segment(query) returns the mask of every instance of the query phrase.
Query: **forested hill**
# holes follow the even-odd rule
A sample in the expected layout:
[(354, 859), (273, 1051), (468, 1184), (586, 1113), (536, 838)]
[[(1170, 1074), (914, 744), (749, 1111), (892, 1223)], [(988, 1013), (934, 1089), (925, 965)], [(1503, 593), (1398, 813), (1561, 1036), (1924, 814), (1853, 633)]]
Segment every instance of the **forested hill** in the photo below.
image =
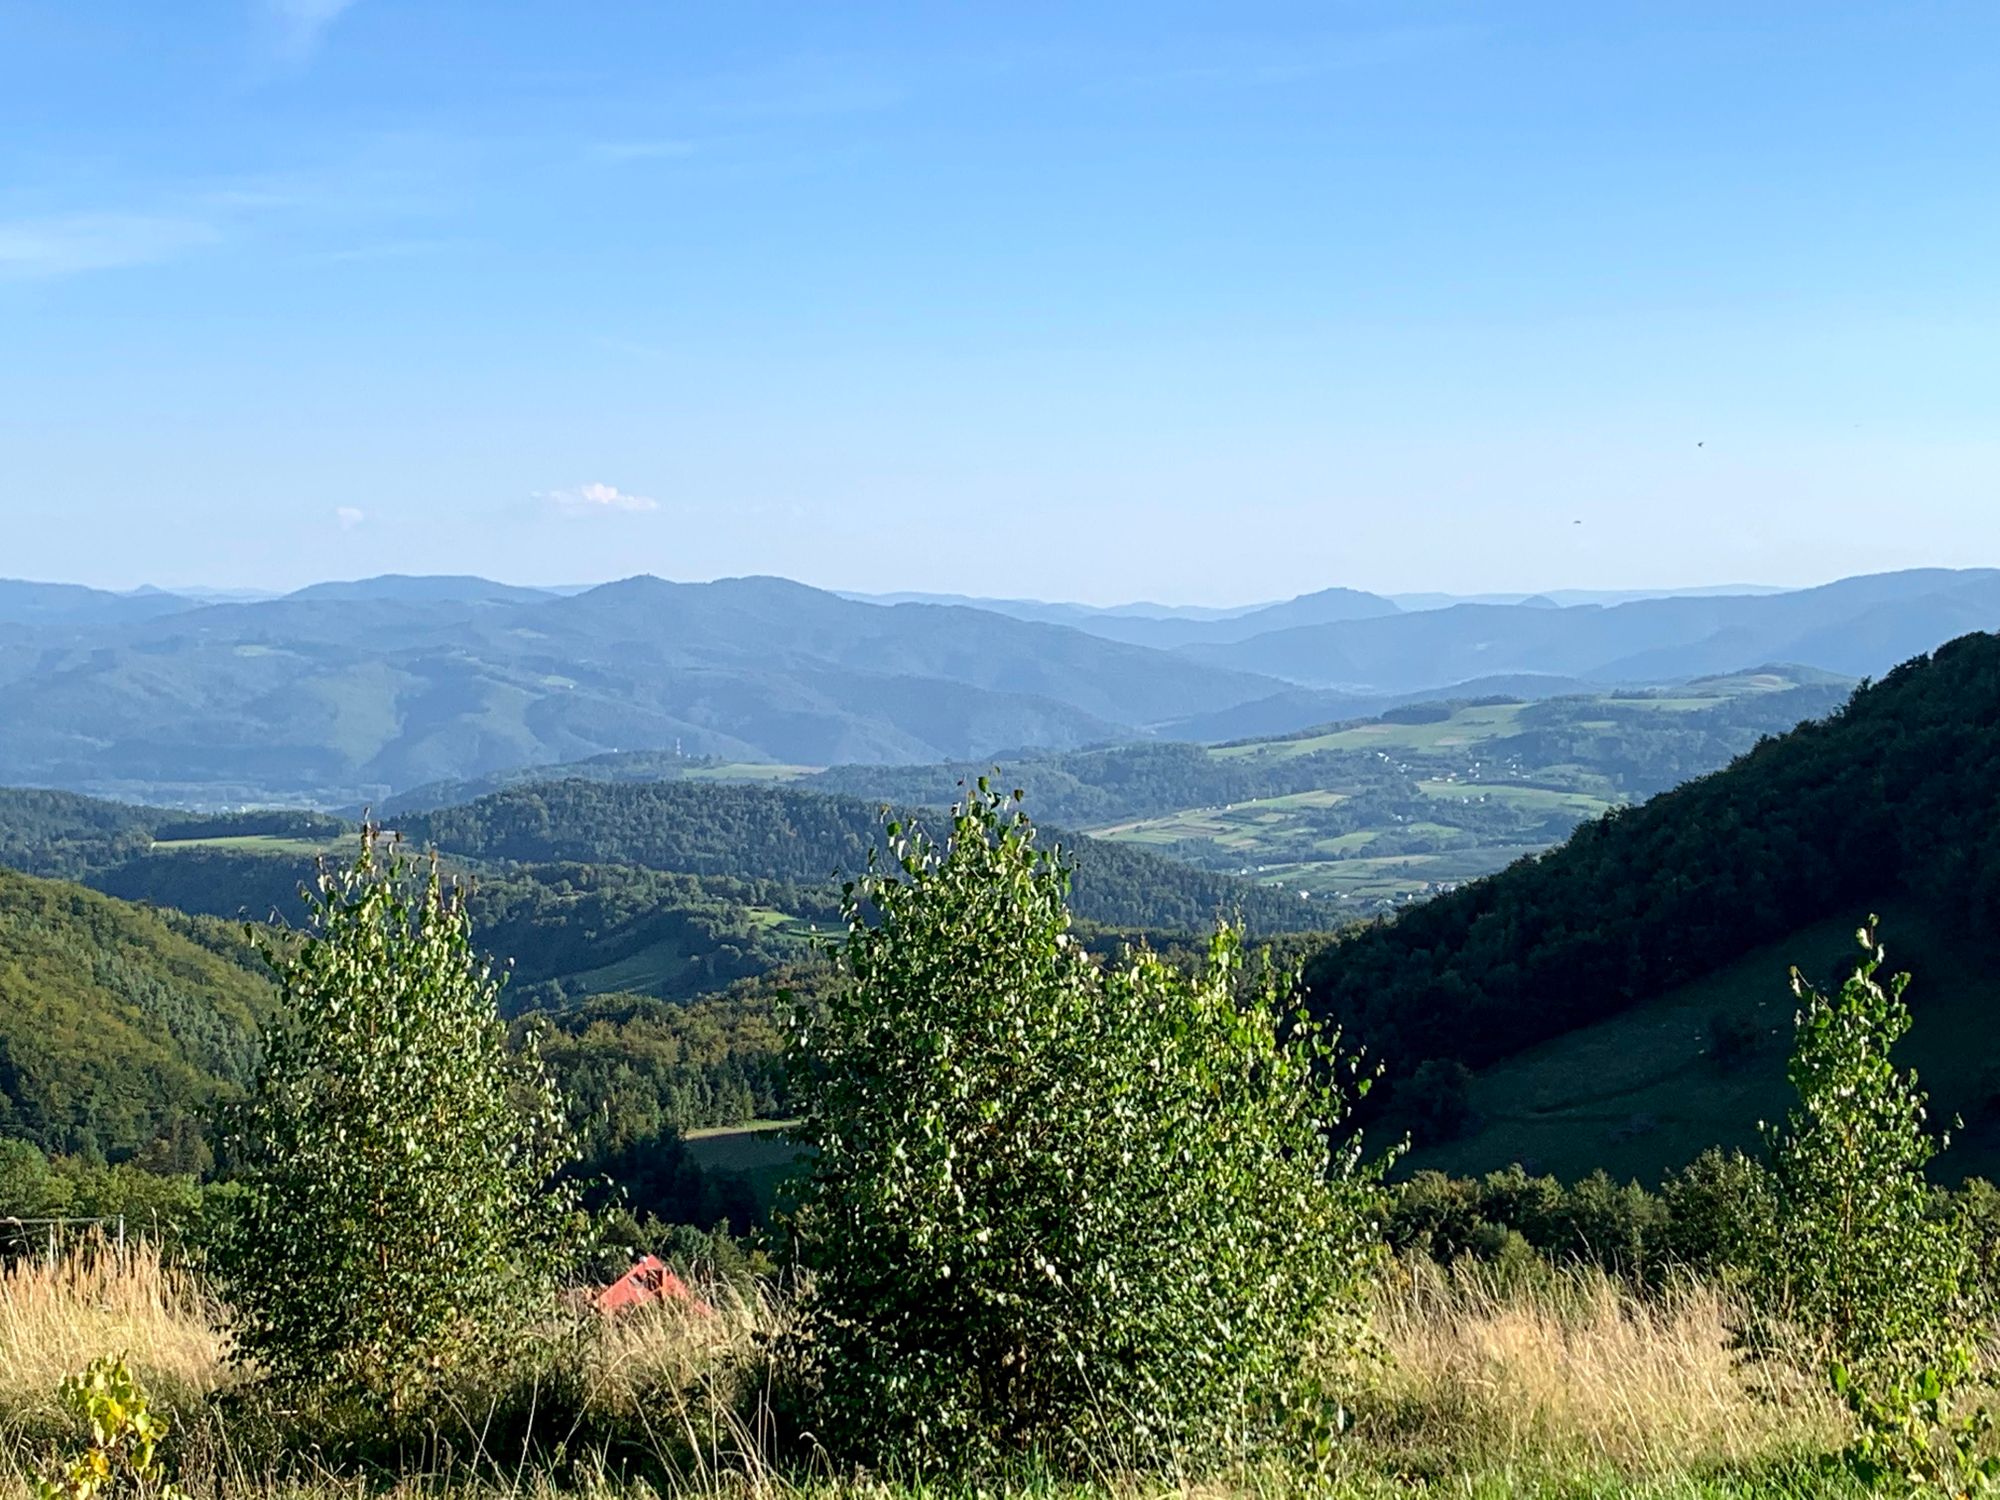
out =
[(78, 887), (0, 870), (0, 1138), (25, 1138), (46, 1150), (120, 1156), (144, 1149), (158, 1165), (185, 1169), (200, 1165), (200, 1121), (216, 1098), (248, 1082), (254, 1066), (258, 1030), (272, 1003), (272, 990), (238, 925), (138, 907)]
[(1708, 974), (1749, 950), (1828, 917), (1859, 919), (1892, 898), (1912, 898), (1948, 930), (1990, 927), (2000, 916), (2000, 637), (1976, 633), (1901, 666), (1832, 716), (1766, 742), (1727, 769), (1583, 826), (1558, 849), (1352, 935), (1314, 959), (1308, 977), (1314, 1003), (1399, 1069), (1432, 1057), (1483, 1065)]
[[(857, 872), (883, 837), (880, 804), (786, 788), (691, 782), (620, 784), (568, 780), (508, 789), (468, 804), (400, 819), (397, 830), (411, 841), (471, 860), (635, 865), (681, 873), (826, 885), (837, 872)], [(1074, 901), (1079, 918), (1109, 926), (1191, 933), (1213, 924), (1218, 915), (1238, 916), (1253, 933), (1307, 930), (1327, 922), (1325, 913), (1300, 897), (1187, 866), (1150, 852), (1043, 831), (1046, 840), (1063, 842), (1076, 866)]]

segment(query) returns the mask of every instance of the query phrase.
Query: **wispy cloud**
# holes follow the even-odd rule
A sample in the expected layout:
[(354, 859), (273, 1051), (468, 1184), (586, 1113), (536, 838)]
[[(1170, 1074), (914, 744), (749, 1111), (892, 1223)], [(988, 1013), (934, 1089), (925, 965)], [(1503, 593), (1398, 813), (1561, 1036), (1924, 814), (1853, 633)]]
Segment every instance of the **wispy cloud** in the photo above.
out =
[(685, 159), (694, 155), (697, 149), (695, 142), (679, 139), (656, 139), (597, 142), (590, 147), (591, 154), (599, 159), (616, 163)]
[(583, 516), (656, 511), (659, 507), (657, 500), (627, 493), (612, 485), (601, 483), (588, 483), (574, 488), (543, 492), (537, 498), (560, 515)]
[(342, 531), (351, 531), (361, 526), (367, 519), (367, 513), (361, 508), (343, 505), (335, 508), (334, 515), (337, 524)]
[(308, 60), (317, 50), (327, 30), (356, 0), (260, 0), (260, 9), (275, 29), (275, 51), (285, 60), (296, 63)]
[(42, 189), (49, 206), (35, 214), (0, 217), (0, 282), (57, 277), (173, 262), (221, 245), (320, 239), (321, 247), (298, 252), (306, 260), (377, 260), (449, 250), (457, 242), (421, 232), (456, 207), (460, 183), (476, 165), (461, 146), (424, 137), (388, 136), (362, 139), (341, 156), (289, 169), (196, 180), (126, 182), (112, 206), (58, 203), (69, 185), (53, 177)]
[(197, 218), (164, 215), (97, 213), (0, 221), (0, 278), (23, 279), (66, 276), (82, 272), (153, 264), (214, 243), (223, 238), (217, 225)]

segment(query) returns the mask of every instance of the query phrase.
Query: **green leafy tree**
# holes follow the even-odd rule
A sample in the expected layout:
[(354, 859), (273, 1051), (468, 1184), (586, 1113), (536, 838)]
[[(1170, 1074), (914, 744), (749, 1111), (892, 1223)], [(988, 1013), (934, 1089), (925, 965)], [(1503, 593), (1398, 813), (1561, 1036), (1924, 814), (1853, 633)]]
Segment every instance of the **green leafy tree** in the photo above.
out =
[(898, 1469), (970, 1468), (1027, 1452), (1061, 1464), (1108, 1453), (1138, 1465), (1236, 1446), (1290, 1410), (1326, 1417), (1303, 1373), (1352, 1348), (1365, 1276), (1380, 1248), (1381, 1168), (1340, 1135), (1354, 1071), (1332, 1036), (1288, 1009), (1280, 975), (1246, 976), (1237, 934), (1219, 930), (1203, 972), (1192, 978), (1144, 949), (1100, 965), (1070, 933), (1063, 860), (1036, 847), (1030, 822), (983, 783), (954, 812), (947, 846), (889, 822), (890, 862), (849, 885), (843, 985), (795, 1017), (789, 1053), (812, 1164), (795, 1227), (812, 1283), (800, 1334), (820, 1395), (820, 1430), (840, 1453)]
[(1740, 1151), (1710, 1147), (1666, 1180), (1661, 1191), (1667, 1212), (1666, 1251), (1672, 1262), (1695, 1272), (1737, 1282), (1767, 1259), (1777, 1227), (1772, 1175), (1761, 1161)]
[(1877, 980), (1885, 956), (1872, 921), (1857, 934), (1863, 956), (1836, 995), (1825, 995), (1794, 971), (1793, 986), (1801, 1002), (1788, 1074), (1799, 1100), (1771, 1141), (1775, 1213), (1768, 1257), (1754, 1286), (1762, 1312), (1821, 1342), (1832, 1383), (1856, 1420), (1849, 1461), (1866, 1477), (1958, 1489), (1970, 1479), (1995, 1477), (1976, 1451), (1987, 1424), (1985, 1413), (1957, 1414), (1951, 1396), (1971, 1373), (1976, 1334), (1970, 1285), (1973, 1260), (1969, 1237), (1958, 1213), (1937, 1214), (1925, 1171), (1942, 1146), (1927, 1124), (1928, 1095), (1889, 1055), (1912, 1022), (1905, 1000), (1908, 974)]
[(1794, 970), (1793, 987), (1801, 1003), (1787, 1075), (1799, 1098), (1784, 1126), (1770, 1137), (1777, 1226), (1763, 1280), (1763, 1296), (1809, 1333), (1823, 1337), (1832, 1357), (1853, 1368), (1933, 1356), (1959, 1326), (1970, 1247), (1956, 1220), (1934, 1218), (1925, 1170), (1942, 1145), (1928, 1124), (1928, 1097), (1913, 1074), (1898, 1070), (1890, 1052), (1912, 1023), (1904, 995), (1910, 976), (1876, 979), (1885, 958), (1872, 923), (1857, 933), (1863, 957), (1837, 993), (1824, 995)]
[(404, 1409), (451, 1375), (494, 1357), (503, 1336), (552, 1287), (573, 1229), (573, 1194), (555, 1175), (574, 1156), (560, 1104), (532, 1046), (510, 1052), (497, 1007), (500, 980), (474, 955), (463, 897), (430, 867), (416, 871), (392, 845), (385, 855), (371, 829), (353, 865), (320, 872), (304, 934), (268, 955), (278, 973), (284, 1005), (240, 1133), (248, 1187), (238, 1230), (224, 1254), (237, 1353), (290, 1387), (380, 1399)]

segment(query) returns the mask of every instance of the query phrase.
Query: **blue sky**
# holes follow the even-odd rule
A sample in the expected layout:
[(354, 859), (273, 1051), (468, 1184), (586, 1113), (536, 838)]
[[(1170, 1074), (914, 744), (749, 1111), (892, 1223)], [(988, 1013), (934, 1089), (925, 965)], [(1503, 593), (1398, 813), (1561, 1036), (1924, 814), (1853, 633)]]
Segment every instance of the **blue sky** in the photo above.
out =
[(1731, 580), (1805, 582), (1892, 566), (2000, 564), (2000, 8), (1980, 4), (1222, 4), (454, 3), (450, 0), (0, 0), (0, 574), (95, 582), (280, 586), (381, 571), (469, 571), (534, 583), (777, 572), (827, 586), (1231, 603), (1337, 584), (1388, 590), (1659, 586)]

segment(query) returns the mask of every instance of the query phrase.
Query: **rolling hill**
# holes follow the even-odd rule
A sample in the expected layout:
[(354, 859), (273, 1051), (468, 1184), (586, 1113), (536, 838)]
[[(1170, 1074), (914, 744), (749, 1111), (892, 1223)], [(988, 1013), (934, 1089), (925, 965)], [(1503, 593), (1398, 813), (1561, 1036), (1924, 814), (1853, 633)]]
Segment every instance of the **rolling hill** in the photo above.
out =
[[(1727, 769), (1582, 826), (1562, 847), (1353, 934), (1316, 958), (1309, 972), (1312, 1002), (1405, 1074), (1425, 1059), (1455, 1059), (1500, 1080), (1535, 1075), (1543, 1084), (1489, 1082), (1489, 1099), (1537, 1097), (1534, 1109), (1555, 1119), (1568, 1109), (1573, 1160), (1600, 1155), (1639, 1110), (1618, 1102), (1593, 1114), (1583, 1103), (1619, 1073), (1590, 1048), (1621, 1034), (1644, 1067), (1687, 1061), (1689, 1017), (1707, 1007), (1767, 1029), (1769, 1002), (1783, 1004), (1781, 955), (1808, 966), (1832, 962), (1828, 934), (1849, 930), (1872, 910), (1914, 914), (1895, 957), (1922, 973), (1927, 959), (1960, 976), (1980, 970), (1969, 958), (2000, 917), (2000, 637), (1978, 633), (1912, 660), (1858, 693), (1843, 711), (1764, 743)], [(1991, 989), (1960, 993), (1963, 1009), (1947, 1045), (1984, 1058), (1992, 1036)], [(1679, 1053), (1648, 1031), (1647, 1014), (1683, 1034)], [(1662, 1129), (1660, 1150), (1678, 1150), (1686, 1136)], [(1726, 979), (1732, 965), (1748, 962), (1743, 983)]]
[[(1824, 986), (1835, 983), (1855, 952), (1855, 920), (1840, 915), (1787, 933), (1696, 979), (1489, 1066), (1473, 1076), (1467, 1099), (1470, 1119), (1460, 1135), (1419, 1144), (1405, 1165), (1475, 1175), (1517, 1163), (1573, 1181), (1600, 1167), (1618, 1179), (1653, 1181), (1713, 1145), (1756, 1151), (1760, 1122), (1780, 1119), (1795, 1097), (1783, 1071), (1796, 1007), (1788, 976), (1794, 966)], [(1938, 1162), (1945, 1181), (1966, 1175), (2000, 1176), (2000, 1074), (1992, 1041), (2000, 1024), (2000, 943), (1932, 915), (1922, 902), (1896, 895), (1879, 912), (1892, 972), (1910, 971), (1913, 1029), (1898, 1047), (1898, 1062), (1917, 1069), (1940, 1121), (1956, 1120), (1951, 1150)]]
[[(631, 865), (678, 874), (782, 881), (824, 891), (835, 889), (840, 876), (858, 871), (881, 840), (881, 802), (788, 787), (708, 782), (613, 783), (569, 780), (514, 787), (464, 805), (398, 818), (398, 831), (412, 841), (466, 860), (488, 863)], [(1212, 926), (1218, 916), (1238, 916), (1254, 935), (1317, 929), (1334, 918), (1327, 906), (1223, 874), (1200, 870), (1157, 853), (1098, 840), (1076, 839), (1044, 826), (1043, 839), (1061, 843), (1075, 863), (1073, 906), (1080, 919), (1104, 926), (1190, 934)]]
[(359, 803), (399, 787), (630, 748), (672, 749), (749, 761), (937, 760), (1023, 743), (1069, 746), (1132, 734), (1152, 723), (1221, 711), (1275, 692), (1275, 681), (1081, 633), (969, 609), (915, 605), (881, 609), (777, 579), (738, 579), (694, 586), (641, 577), (567, 596), (436, 586), (432, 579), (214, 606), (86, 627), (17, 625), (0, 634), (0, 682), (11, 708), (0, 728), (0, 779), (212, 805), (279, 799)]
[(255, 1065), (257, 1030), (272, 1009), (272, 991), (238, 926), (134, 906), (73, 885), (0, 870), (0, 1135), (30, 1140), (45, 1150), (122, 1156), (195, 1129), (215, 1103), (248, 1083)]
[(682, 585), (644, 576), (582, 590), (520, 588), (476, 578), (387, 577), (313, 586), (284, 597), (219, 603), (157, 592), (121, 595), (57, 585), (0, 583), (0, 684), (11, 710), (0, 722), (0, 780), (189, 806), (377, 804), (399, 791), (636, 750), (738, 764), (919, 764), (1155, 738), (1224, 741), (1372, 713), (1408, 698), (1472, 695), (1467, 683), (1503, 681), (1524, 698), (1615, 685), (1661, 685), (1778, 660), (1858, 676), (2000, 619), (2000, 572), (1930, 570), (1845, 580), (1822, 588), (1761, 595), (1694, 595), (1564, 607), (1549, 599), (1407, 611), (1383, 597), (1337, 588), (1243, 611), (1091, 610), (1026, 602), (872, 604), (770, 577)]
[[(1493, 871), (1561, 840), (1579, 822), (1721, 767), (1768, 736), (1837, 710), (1851, 692), (1851, 681), (1808, 669), (1771, 667), (1662, 690), (1602, 692), (1532, 702), (1504, 693), (1459, 701), (1405, 703), (1382, 714), (1265, 739), (1210, 745), (1152, 742), (1009, 759), (1001, 768), (1009, 784), (1023, 787), (1036, 814), (1104, 840), (1153, 849), (1183, 862), (1334, 900), (1343, 911), (1377, 911)], [(794, 783), (907, 805), (945, 805), (959, 783), (988, 768), (967, 763), (937, 767), (839, 766)]]

